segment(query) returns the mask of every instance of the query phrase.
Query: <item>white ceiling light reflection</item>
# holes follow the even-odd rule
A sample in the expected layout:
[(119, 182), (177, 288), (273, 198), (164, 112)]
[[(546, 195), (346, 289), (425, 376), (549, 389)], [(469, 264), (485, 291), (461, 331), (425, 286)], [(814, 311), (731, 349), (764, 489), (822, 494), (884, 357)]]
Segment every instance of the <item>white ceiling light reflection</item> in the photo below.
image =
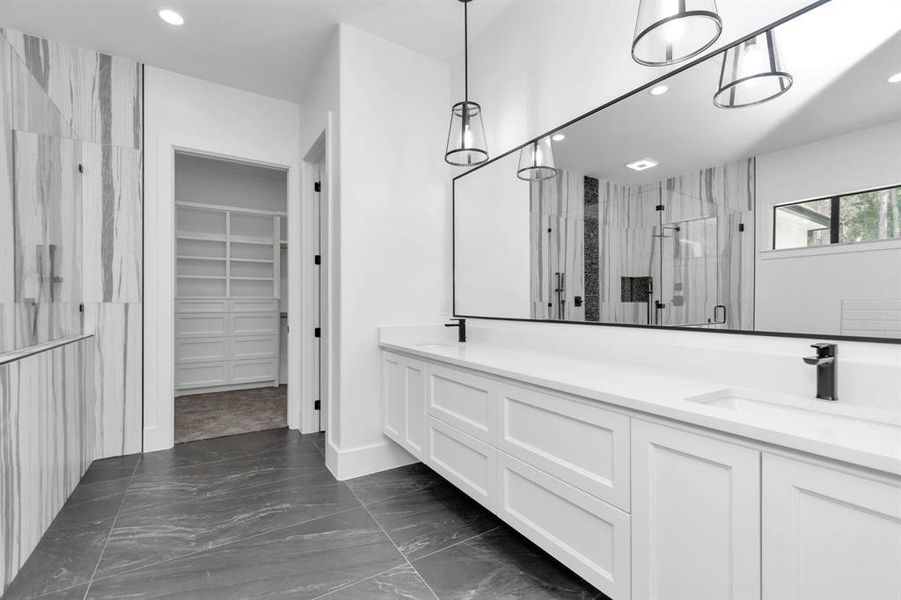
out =
[(171, 25), (176, 26), (180, 26), (184, 24), (184, 18), (177, 12), (171, 9), (162, 9), (158, 12), (158, 16), (165, 22)]

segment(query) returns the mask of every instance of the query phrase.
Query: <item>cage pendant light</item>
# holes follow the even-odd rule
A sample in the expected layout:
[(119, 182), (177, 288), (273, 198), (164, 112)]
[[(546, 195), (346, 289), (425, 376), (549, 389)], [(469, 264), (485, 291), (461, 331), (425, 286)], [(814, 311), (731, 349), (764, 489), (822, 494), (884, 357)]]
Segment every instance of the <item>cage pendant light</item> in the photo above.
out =
[(553, 178), (557, 174), (555, 166), (551, 138), (546, 136), (529, 144), (521, 149), (517, 174), (517, 178), (528, 181), (539, 181)]
[(445, 157), (447, 163), (457, 166), (471, 166), (481, 164), (489, 159), (482, 120), (482, 111), (480, 105), (469, 100), (468, 93), (468, 3), (472, 0), (458, 0), (464, 4), (464, 101), (453, 104)]
[(718, 38), (722, 32), (722, 21), (718, 14), (715, 0), (640, 0), (631, 52), (633, 59), (640, 64), (648, 66), (662, 66), (674, 64), (696, 56), (711, 46)]
[(758, 105), (776, 98), (787, 92), (793, 84), (793, 77), (782, 69), (772, 29), (731, 48), (724, 54), (718, 89), (713, 100), (716, 106), (722, 108), (737, 108)]

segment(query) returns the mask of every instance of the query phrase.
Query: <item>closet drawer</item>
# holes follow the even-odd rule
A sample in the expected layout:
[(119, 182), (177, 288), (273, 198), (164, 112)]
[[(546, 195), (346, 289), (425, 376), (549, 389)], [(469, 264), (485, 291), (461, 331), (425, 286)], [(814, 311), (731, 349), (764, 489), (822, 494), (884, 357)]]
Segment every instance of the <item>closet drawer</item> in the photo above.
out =
[(437, 366), (433, 366), (429, 371), (428, 380), (428, 413), (453, 425), (464, 432), (488, 444), (494, 443), (494, 427), (495, 411), (493, 407), (495, 384), (492, 380), (465, 372)]
[(509, 524), (611, 598), (630, 598), (630, 515), (531, 466), (498, 450), (497, 456), (498, 476), (497, 515)]
[(278, 334), (278, 313), (273, 312), (271, 313), (233, 313), (230, 315), (231, 325), (231, 333), (234, 335), (245, 335)]
[(274, 312), (278, 310), (278, 300), (230, 300), (231, 312)]
[(177, 338), (187, 337), (210, 336), (214, 337), (228, 335), (229, 331), (228, 319), (228, 315), (224, 314), (175, 314), (175, 330)]
[(269, 357), (278, 357), (278, 335), (270, 335), (268, 336), (260, 336), (238, 337), (231, 338), (231, 357), (236, 360), (243, 359), (249, 359)]
[(228, 339), (223, 337), (201, 337), (197, 338), (183, 338), (175, 340), (175, 360), (177, 363), (188, 362), (200, 362), (221, 360), (225, 360), (228, 355)]
[(496, 475), (496, 452), (495, 448), (460, 431), (429, 415), (427, 419), (426, 444), (426, 464), (490, 510), (494, 510)]
[(259, 360), (246, 360), (234, 361), (231, 366), (231, 379), (230, 383), (234, 384), (245, 383), (250, 383), (274, 380), (277, 378), (278, 361), (274, 359), (261, 359)]
[(228, 312), (228, 300), (175, 300), (175, 313), (223, 313)]
[(627, 416), (606, 410), (591, 401), (559, 396), (532, 389), (506, 384), (497, 384), (497, 398), (498, 448), (578, 488), (627, 511), (630, 504), (630, 421)]
[(208, 387), (227, 385), (229, 382), (229, 363), (225, 362), (217, 362), (215, 363), (205, 363), (195, 364), (191, 363), (183, 364), (177, 364), (175, 367), (175, 385), (176, 389), (184, 389)]

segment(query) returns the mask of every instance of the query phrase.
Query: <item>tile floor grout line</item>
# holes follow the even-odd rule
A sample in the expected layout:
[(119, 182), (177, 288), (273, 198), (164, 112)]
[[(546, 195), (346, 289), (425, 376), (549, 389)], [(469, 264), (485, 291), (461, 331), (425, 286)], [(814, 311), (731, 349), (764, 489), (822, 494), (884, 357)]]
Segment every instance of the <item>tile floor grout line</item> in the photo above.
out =
[(417, 575), (426, 587), (432, 594), (436, 600), (440, 600), (437, 594), (423, 576), (415, 567), (406, 555), (397, 545), (381, 524), (371, 512), (368, 507), (361, 501), (352, 488), (350, 490), (361, 504), (363, 508), (383, 533), (389, 541), (395, 548), (407, 564)]
[(493, 532), (501, 528), (501, 526), (499, 525), (488, 530), (458, 541), (445, 547), (416, 558), (412, 562), (416, 562), (445, 551)]
[(132, 573), (144, 569), (184, 559), (189, 558), (254, 538), (264, 535), (309, 524), (320, 519), (331, 517), (356, 510), (364, 507), (360, 505), (309, 519), (290, 525), (264, 531), (242, 538), (236, 540), (232, 540), (221, 544), (175, 557), (168, 558), (154, 563), (146, 564), (100, 577), (96, 577), (92, 579), (91, 584), (95, 581), (101, 581)]
[(112, 520), (109, 531), (108, 531), (102, 548), (85, 590), (82, 600), (86, 600), (91, 589), (104, 554), (125, 500), (129, 486), (137, 470), (138, 466), (143, 459), (143, 452), (137, 460), (130, 476), (118, 508), (115, 515)]
[(395, 570), (404, 566), (402, 565), (396, 566), (370, 576), (351, 582), (342, 585), (325, 593), (310, 599), (311, 600), (319, 600), (327, 597), (330, 595), (346, 589), (355, 585), (375, 578)]

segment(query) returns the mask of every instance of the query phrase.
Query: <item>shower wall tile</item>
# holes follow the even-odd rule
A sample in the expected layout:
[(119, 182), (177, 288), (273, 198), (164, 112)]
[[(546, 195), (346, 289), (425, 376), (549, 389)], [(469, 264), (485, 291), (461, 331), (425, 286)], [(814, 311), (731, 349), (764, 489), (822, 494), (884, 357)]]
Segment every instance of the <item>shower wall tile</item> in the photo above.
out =
[(599, 321), (600, 317), (599, 306), (599, 246), (598, 213), (598, 179), (586, 176), (584, 180), (584, 228), (583, 233), (584, 261), (584, 321)]
[(139, 150), (102, 144), (84, 144), (83, 205), (83, 298), (85, 302), (140, 302), (142, 298), (142, 154)]
[(99, 428), (95, 440), (94, 456), (98, 458), (141, 452), (142, 389), (142, 305), (138, 303), (90, 303), (85, 305), (84, 318), (84, 331), (95, 334), (93, 379), (96, 400), (95, 409), (95, 420)]
[(82, 159), (82, 145), (74, 140), (18, 131), (14, 131), (13, 230), (15, 265), (15, 301), (44, 303), (61, 302), (74, 302), (81, 298), (82, 229), (81, 224), (81, 184), (78, 166)]
[(86, 339), (8, 363), (0, 365), (0, 594), (6, 588), (48, 527), (92, 460), (94, 428), (90, 373), (93, 340)]
[(71, 127), (73, 135), (80, 140), (140, 149), (142, 135), (141, 84), (141, 65), (134, 61), (76, 47), (6, 29), (4, 35), (32, 76)]

